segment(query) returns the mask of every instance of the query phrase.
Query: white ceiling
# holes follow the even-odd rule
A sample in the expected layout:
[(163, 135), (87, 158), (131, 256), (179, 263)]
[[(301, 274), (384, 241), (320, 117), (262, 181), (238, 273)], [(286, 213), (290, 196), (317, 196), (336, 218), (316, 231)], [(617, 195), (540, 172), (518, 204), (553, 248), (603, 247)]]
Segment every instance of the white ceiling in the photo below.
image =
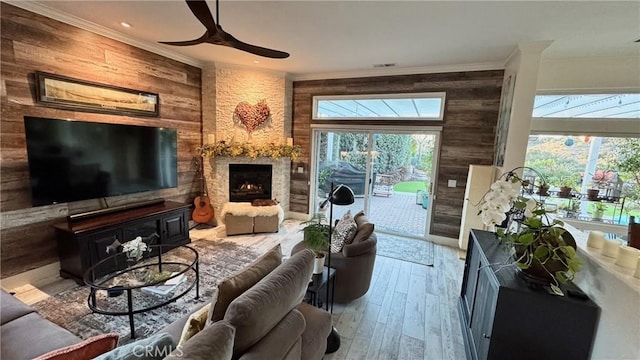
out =
[[(177, 41), (195, 39), (204, 33), (204, 28), (190, 12), (185, 1), (35, 1), (36, 6), (52, 13), (70, 15), (99, 25), (151, 47), (192, 59), (194, 63), (217, 62), (249, 66), (286, 72), (295, 75), (373, 70), (373, 64), (395, 63), (397, 68), (457, 66), (500, 67), (519, 43), (554, 40), (542, 55), (546, 58), (640, 55), (640, 43), (634, 43), (640, 36), (640, 1), (556, 1), (552, 2), (532, 1), (473, 1), (469, 2), (449, 1), (221, 1), (220, 6), (220, 22), (224, 29), (240, 40), (252, 44), (289, 52), (292, 56), (283, 60), (263, 58), (227, 47), (205, 44), (187, 47), (175, 47), (157, 44), (157, 41)], [(118, 24), (123, 20), (134, 26), (127, 30)], [(215, 13), (215, 1), (209, 0), (208, 5)]]

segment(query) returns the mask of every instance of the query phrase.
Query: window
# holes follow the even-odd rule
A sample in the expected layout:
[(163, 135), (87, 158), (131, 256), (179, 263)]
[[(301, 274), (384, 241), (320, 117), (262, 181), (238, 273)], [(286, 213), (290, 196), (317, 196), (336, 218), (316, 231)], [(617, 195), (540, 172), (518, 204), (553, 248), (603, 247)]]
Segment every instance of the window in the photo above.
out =
[(597, 118), (601, 119), (614, 118), (640, 119), (640, 94), (627, 93), (629, 94), (580, 94), (548, 95), (537, 95), (535, 99), (533, 113), (533, 118)]
[(438, 121), (443, 119), (445, 92), (439, 93), (384, 94), (333, 96), (314, 96), (313, 101), (313, 120), (354, 120), (358, 119), (377, 120), (431, 120)]

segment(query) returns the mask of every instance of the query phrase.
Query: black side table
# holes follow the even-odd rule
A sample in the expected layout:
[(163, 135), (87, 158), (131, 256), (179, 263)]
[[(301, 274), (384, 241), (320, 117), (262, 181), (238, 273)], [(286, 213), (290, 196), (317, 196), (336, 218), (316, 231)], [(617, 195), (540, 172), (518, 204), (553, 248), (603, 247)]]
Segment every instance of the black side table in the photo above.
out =
[[(333, 268), (329, 268), (325, 266), (321, 274), (312, 274), (312, 281), (310, 282), (306, 292), (306, 297), (308, 303), (317, 307), (322, 307), (323, 304), (320, 300), (323, 294), (326, 294), (326, 287), (331, 280), (330, 292), (331, 300), (330, 302), (331, 306), (331, 313), (333, 310), (333, 299), (335, 283), (335, 274), (336, 270)], [(327, 298), (325, 301), (329, 301)]]

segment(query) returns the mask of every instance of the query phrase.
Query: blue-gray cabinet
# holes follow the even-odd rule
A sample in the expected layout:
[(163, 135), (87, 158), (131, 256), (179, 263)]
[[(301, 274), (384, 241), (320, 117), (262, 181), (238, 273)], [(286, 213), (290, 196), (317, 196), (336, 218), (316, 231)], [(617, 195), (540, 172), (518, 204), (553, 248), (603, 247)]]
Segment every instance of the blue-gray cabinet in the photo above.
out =
[[(600, 312), (600, 308), (591, 299), (567, 295), (563, 297), (551, 295), (539, 287), (533, 287), (515, 273), (514, 266), (502, 267), (511, 261), (508, 248), (497, 242), (494, 233), (471, 229), (464, 271), (463, 283), (459, 300), (459, 310), (467, 359), (546, 359), (586, 359), (590, 357)], [(580, 291), (572, 284), (562, 285), (563, 293), (568, 294), (569, 290)]]

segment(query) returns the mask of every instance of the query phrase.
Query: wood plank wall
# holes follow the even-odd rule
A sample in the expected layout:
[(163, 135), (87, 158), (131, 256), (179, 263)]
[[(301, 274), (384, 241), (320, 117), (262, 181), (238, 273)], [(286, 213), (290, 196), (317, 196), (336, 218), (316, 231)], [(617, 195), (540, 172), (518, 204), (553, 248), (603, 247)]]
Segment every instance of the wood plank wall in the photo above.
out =
[[(303, 154), (299, 162), (292, 164), (292, 169), (303, 165), (305, 174), (295, 174), (291, 179), (290, 211), (308, 213), (309, 199), (309, 164), (310, 158), (312, 97), (318, 95), (345, 95), (420, 92), (446, 92), (446, 104), (443, 122), (398, 122), (392, 123), (374, 122), (381, 125), (414, 126), (443, 125), (442, 132), (435, 206), (431, 234), (457, 238), (461, 221), (463, 200), (468, 168), (470, 164), (492, 165), (495, 130), (498, 115), (503, 75), (503, 70), (426, 74), (326, 80), (300, 81), (293, 83), (293, 131), (295, 143), (303, 148)], [(366, 121), (351, 122), (339, 121), (322, 121), (323, 124), (367, 124)], [(457, 179), (457, 187), (447, 188), (448, 179)]]
[[(195, 148), (201, 144), (201, 70), (196, 68), (13, 6), (2, 2), (1, 7), (1, 95), (2, 117), (0, 121), (0, 213), (1, 221), (0, 245), (2, 278), (57, 261), (57, 248), (51, 224), (65, 220), (68, 214), (97, 209), (103, 206), (98, 200), (85, 201), (32, 208), (31, 204), (23, 120), (24, 115), (52, 118), (178, 128), (178, 188), (115, 197), (106, 199), (110, 206), (157, 198), (185, 202), (189, 201), (198, 189), (192, 189), (196, 170), (192, 162)], [(95, 82), (158, 93), (160, 101), (160, 117), (132, 117), (60, 110), (35, 105), (34, 70), (49, 72)]]

